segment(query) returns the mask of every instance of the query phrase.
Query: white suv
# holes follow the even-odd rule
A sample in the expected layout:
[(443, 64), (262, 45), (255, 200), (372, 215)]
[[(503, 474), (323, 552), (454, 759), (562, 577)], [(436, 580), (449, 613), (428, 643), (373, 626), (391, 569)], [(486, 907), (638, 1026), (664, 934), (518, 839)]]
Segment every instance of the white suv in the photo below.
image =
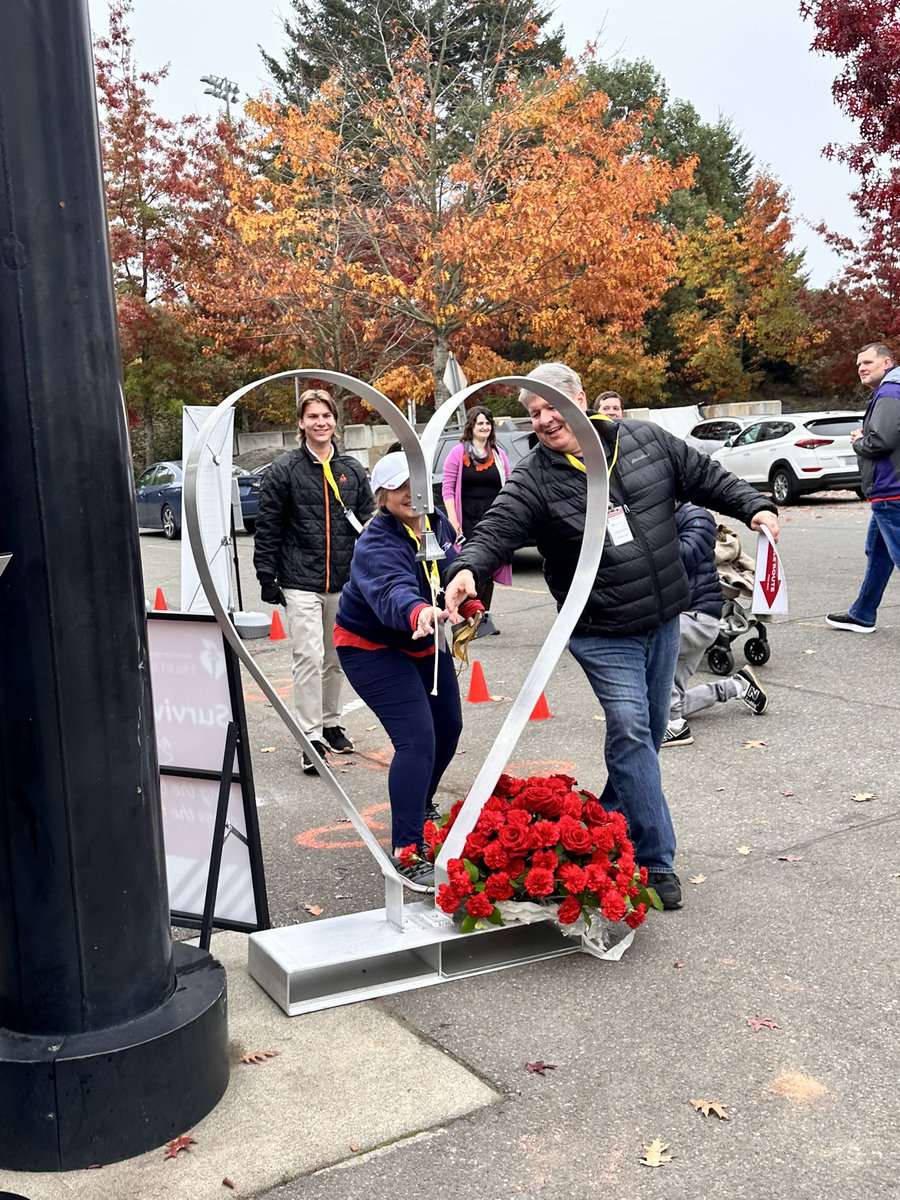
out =
[(862, 426), (863, 413), (850, 412), (820, 412), (784, 415), (759, 419), (735, 436), (723, 447), (712, 452), (711, 457), (727, 469), (762, 490), (770, 490), (777, 505), (792, 504), (801, 494), (830, 489), (849, 489), (859, 492), (861, 481), (858, 460), (850, 441), (849, 432)]

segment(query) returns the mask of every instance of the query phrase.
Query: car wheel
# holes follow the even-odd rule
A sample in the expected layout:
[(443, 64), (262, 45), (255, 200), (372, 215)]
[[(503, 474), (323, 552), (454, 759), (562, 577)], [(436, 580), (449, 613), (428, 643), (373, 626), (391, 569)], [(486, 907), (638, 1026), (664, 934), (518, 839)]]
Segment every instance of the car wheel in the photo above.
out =
[(169, 505), (164, 505), (161, 515), (162, 526), (162, 530), (165, 537), (171, 541), (180, 537), (180, 530), (177, 524), (174, 513)]
[(788, 468), (779, 467), (772, 474), (770, 480), (774, 502), (778, 505), (788, 505), (794, 502), (797, 496), (796, 481)]

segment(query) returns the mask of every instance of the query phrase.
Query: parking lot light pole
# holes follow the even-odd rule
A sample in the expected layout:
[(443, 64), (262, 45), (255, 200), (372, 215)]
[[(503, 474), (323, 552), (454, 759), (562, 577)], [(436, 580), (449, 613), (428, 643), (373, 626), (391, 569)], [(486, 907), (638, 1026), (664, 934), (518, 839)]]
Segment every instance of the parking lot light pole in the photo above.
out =
[(15, 1170), (66, 1170), (106, 1163), (150, 1149), (183, 1132), (215, 1106), (228, 1084), (228, 1051), (224, 971), (208, 954), (171, 942), (143, 590), (103, 195), (94, 78), (86, 0), (6, 0), (0, 54), (0, 469), (8, 501), (0, 507), (0, 552), (11, 555), (0, 579), (0, 1111), (4, 1118), (0, 1167)]

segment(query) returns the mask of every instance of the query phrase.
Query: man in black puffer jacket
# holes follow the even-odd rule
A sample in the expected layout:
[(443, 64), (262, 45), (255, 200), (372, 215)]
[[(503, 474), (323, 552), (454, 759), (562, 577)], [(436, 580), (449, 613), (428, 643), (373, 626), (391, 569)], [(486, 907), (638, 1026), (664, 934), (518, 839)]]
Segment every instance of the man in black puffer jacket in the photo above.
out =
[[(254, 562), (264, 602), (285, 606), (293, 652), (293, 698), (299, 724), (322, 758), (330, 750), (348, 753), (354, 748), (340, 723), (343, 674), (334, 645), (333, 628), (342, 587), (347, 581), (358, 534), (375, 509), (365, 470), (352, 456), (339, 453), (333, 441), (337, 411), (330, 393), (319, 388), (303, 392), (298, 401), (299, 448), (277, 458), (265, 475), (261, 488), (255, 534)], [(306, 774), (317, 773), (313, 759), (304, 751), (301, 764)]]
[(670, 715), (663, 741), (664, 748), (692, 745), (694, 737), (686, 718), (717, 703), (739, 698), (753, 713), (760, 715), (767, 710), (768, 697), (750, 667), (741, 668), (735, 675), (690, 687), (690, 683), (705, 653), (718, 637), (723, 605), (723, 595), (716, 567), (716, 522), (705, 508), (684, 502), (676, 508), (675, 518), (681, 556), (691, 590), (690, 607), (679, 616), (680, 639), (672, 692)]
[[(693, 499), (749, 523), (754, 530), (766, 524), (777, 538), (777, 509), (755, 490), (704, 455), (649, 422), (593, 418), (611, 468), (610, 501), (617, 529), (615, 542), (608, 532), (594, 587), (568, 647), (582, 667), (605, 712), (607, 782), (601, 800), (606, 808), (625, 812), (638, 863), (648, 869), (650, 882), (668, 909), (682, 906), (680, 884), (674, 872), (675, 835), (661, 784), (658, 754), (665, 732), (679, 638), (679, 614), (690, 605), (690, 590), (680, 556), (675, 520), (676, 501)], [(568, 424), (546, 400), (526, 391), (519, 395), (529, 412), (540, 445), (518, 466), (451, 568), (445, 603), (451, 609), (531, 539), (544, 557), (544, 574), (551, 592), (561, 606), (571, 585), (583, 535), (587, 484), (579, 447)], [(585, 409), (586, 397), (577, 373), (561, 363), (538, 366), (529, 376), (556, 387)]]

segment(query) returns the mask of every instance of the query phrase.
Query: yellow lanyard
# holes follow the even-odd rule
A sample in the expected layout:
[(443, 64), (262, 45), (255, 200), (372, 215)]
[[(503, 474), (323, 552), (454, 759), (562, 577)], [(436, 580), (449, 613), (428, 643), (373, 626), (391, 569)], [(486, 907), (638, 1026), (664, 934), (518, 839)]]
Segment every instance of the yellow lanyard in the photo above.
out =
[[(425, 567), (432, 594), (432, 600), (436, 605), (436, 598), (442, 587), (436, 560), (425, 560)], [(404, 528), (415, 543), (418, 550), (421, 544), (421, 540), (409, 526), (404, 524)], [(427, 514), (423, 514), (423, 520), (426, 531), (431, 531), (431, 526)]]
[(325, 478), (335, 497), (342, 508), (345, 506), (332, 471), (330, 460), (324, 460), (322, 465)]
[[(613, 456), (608, 468), (608, 478), (610, 477), (617, 461), (620, 429), (616, 429), (616, 439)], [(584, 464), (581, 460), (566, 452), (565, 456), (570, 464), (582, 472), (586, 473), (586, 468)], [(609, 421), (613, 419), (603, 415), (590, 419), (605, 420)]]

